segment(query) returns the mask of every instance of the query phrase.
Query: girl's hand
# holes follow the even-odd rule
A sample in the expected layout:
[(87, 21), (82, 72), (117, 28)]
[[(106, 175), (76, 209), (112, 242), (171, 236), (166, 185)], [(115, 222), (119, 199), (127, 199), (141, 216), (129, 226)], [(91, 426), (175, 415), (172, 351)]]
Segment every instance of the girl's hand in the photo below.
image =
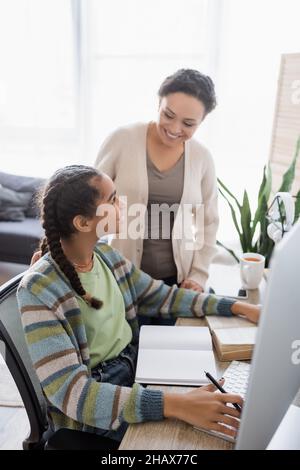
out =
[[(238, 395), (230, 394), (214, 393), (215, 387), (212, 385), (207, 385), (183, 394), (174, 394), (170, 393), (164, 395), (164, 413), (165, 417), (177, 418), (197, 427), (217, 431), (230, 436), (235, 437), (239, 426), (240, 412), (231, 406), (227, 406), (227, 403), (237, 403), (242, 406), (244, 400)], [(221, 386), (224, 380), (220, 381)]]
[(193, 290), (198, 292), (201, 293), (205, 290), (197, 282), (190, 279), (186, 279), (181, 283), (180, 287)]
[(258, 323), (261, 310), (261, 306), (242, 302), (235, 302), (232, 306), (231, 310), (234, 315), (241, 315), (245, 316), (248, 320), (254, 323)]
[(42, 254), (42, 252), (40, 251), (38, 251), (34, 253), (31, 259), (30, 266), (31, 266), (41, 258)]

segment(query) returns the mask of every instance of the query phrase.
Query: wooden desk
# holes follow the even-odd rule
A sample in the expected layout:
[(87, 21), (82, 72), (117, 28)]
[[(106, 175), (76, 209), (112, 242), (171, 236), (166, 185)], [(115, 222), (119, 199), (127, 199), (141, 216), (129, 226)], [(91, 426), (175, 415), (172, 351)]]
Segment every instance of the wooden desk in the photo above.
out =
[[(211, 449), (228, 450), (233, 448), (233, 444), (222, 439), (212, 436), (204, 432), (196, 430), (190, 425), (178, 420), (166, 419), (160, 422), (150, 422), (130, 425), (118, 449), (123, 450), (192, 450)], [(211, 270), (212, 274), (209, 281), (210, 285), (217, 289), (219, 286), (226, 290), (226, 284), (231, 283), (239, 284), (239, 266), (230, 266), (230, 276), (224, 276), (224, 270), (229, 269), (220, 265), (212, 265)], [(179, 318), (175, 325), (184, 326), (206, 326), (206, 320), (193, 318), (189, 319), (185, 318)], [(260, 303), (265, 285), (263, 280), (260, 289), (251, 292), (247, 301), (254, 304)], [(152, 384), (151, 388), (165, 391), (184, 392), (193, 389), (189, 387), (167, 386), (153, 386)], [(231, 362), (220, 362), (215, 354), (217, 372), (220, 377)]]
[[(206, 433), (196, 430), (190, 425), (178, 420), (166, 419), (160, 422), (150, 422), (130, 425), (123, 439), (119, 448), (121, 450), (166, 450), (221, 449), (232, 449), (233, 444), (221, 439), (211, 436)], [(205, 319), (194, 319), (178, 318), (176, 325), (184, 326), (206, 326)], [(193, 389), (189, 387), (167, 386), (156, 386), (152, 385), (151, 388), (167, 391), (185, 392)], [(222, 374), (229, 364), (228, 362), (221, 362), (216, 358), (217, 373)]]

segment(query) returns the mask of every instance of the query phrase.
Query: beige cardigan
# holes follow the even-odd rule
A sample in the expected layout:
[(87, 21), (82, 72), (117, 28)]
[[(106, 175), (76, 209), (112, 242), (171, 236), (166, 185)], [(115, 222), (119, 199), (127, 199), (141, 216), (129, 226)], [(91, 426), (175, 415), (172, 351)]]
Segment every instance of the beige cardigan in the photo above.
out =
[[(207, 149), (195, 140), (191, 139), (185, 143), (185, 165), (184, 186), (180, 206), (175, 219), (172, 234), (172, 242), (174, 258), (177, 268), (179, 283), (185, 279), (192, 279), (204, 287), (208, 276), (209, 265), (216, 252), (216, 233), (218, 225), (217, 191), (216, 178), (213, 160)], [(119, 128), (106, 139), (100, 149), (94, 166), (110, 176), (114, 182), (119, 196), (127, 196), (128, 208), (133, 204), (140, 203), (147, 206), (148, 200), (148, 181), (146, 161), (146, 140), (148, 123), (138, 123)], [(111, 245), (140, 268), (143, 250), (143, 238), (134, 239), (114, 239)], [(182, 211), (184, 212), (184, 230), (181, 229)], [(132, 219), (128, 216), (129, 224)]]

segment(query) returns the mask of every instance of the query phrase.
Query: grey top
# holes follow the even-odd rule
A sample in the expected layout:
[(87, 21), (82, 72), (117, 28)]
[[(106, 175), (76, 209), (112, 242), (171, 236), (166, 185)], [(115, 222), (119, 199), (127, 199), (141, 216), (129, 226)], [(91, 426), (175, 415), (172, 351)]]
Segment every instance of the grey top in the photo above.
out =
[(147, 154), (147, 167), (149, 191), (146, 221), (145, 236), (143, 247), (143, 254), (141, 264), (141, 269), (156, 279), (162, 279), (177, 275), (177, 270), (173, 255), (172, 240), (171, 236), (175, 217), (182, 197), (184, 182), (184, 166), (185, 156), (183, 152), (182, 156), (172, 168), (166, 171), (162, 172), (156, 167)]

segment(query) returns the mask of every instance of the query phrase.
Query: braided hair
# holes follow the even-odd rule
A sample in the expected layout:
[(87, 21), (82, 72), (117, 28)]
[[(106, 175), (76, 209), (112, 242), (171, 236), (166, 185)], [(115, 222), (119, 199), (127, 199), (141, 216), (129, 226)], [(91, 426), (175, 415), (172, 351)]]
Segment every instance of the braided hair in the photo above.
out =
[(64, 253), (60, 242), (61, 238), (68, 239), (76, 230), (73, 224), (74, 217), (80, 214), (86, 217), (93, 217), (96, 212), (96, 201), (100, 196), (98, 190), (90, 184), (91, 178), (96, 176), (101, 177), (102, 175), (94, 168), (82, 165), (71, 165), (56, 171), (45, 187), (40, 197), (41, 219), (45, 234), (44, 238), (40, 241), (40, 249), (43, 256), (46, 252), (50, 252), (51, 256), (68, 279), (72, 287), (76, 292), (80, 296), (93, 308), (98, 309), (102, 307), (102, 301), (95, 298), (86, 292), (82, 285), (79, 277), (73, 265), (67, 258)]

